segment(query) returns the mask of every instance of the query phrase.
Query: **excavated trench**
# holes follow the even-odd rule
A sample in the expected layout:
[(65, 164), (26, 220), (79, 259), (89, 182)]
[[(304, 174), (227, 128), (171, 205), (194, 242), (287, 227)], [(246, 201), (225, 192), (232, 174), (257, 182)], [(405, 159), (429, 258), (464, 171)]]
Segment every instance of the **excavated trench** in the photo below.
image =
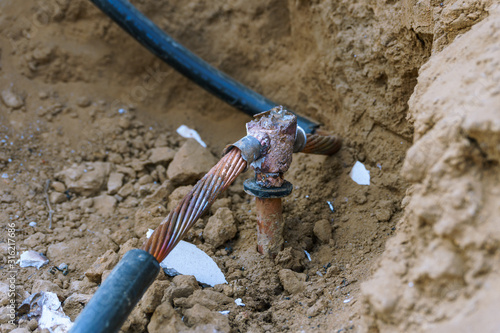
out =
[[(244, 173), (203, 219), (199, 220), (185, 239), (201, 248), (215, 260), (230, 283), (202, 289), (191, 277), (160, 275), (122, 328), (124, 332), (207, 331), (212, 327), (229, 332), (446, 331), (495, 330), (495, 312), (498, 305), (498, 251), (500, 232), (493, 219), (499, 214), (498, 144), (500, 137), (498, 110), (500, 16), (491, 1), (417, 2), (368, 1), (274, 1), (236, 1), (209, 3), (201, 1), (132, 1), (140, 10), (173, 37), (207, 61), (256, 91), (324, 124), (322, 128), (345, 138), (342, 151), (331, 157), (296, 154), (286, 178), (295, 186), (292, 195), (284, 199), (285, 249), (272, 261), (256, 252), (254, 200), (243, 192)], [(154, 229), (219, 157), (224, 147), (245, 135), (245, 123), (250, 119), (214, 98), (154, 58), (87, 1), (49, 1), (39, 5), (25, 0), (0, 2), (0, 85), (2, 92), (0, 119), (2, 139), (0, 154), (0, 220), (15, 223), (18, 254), (31, 249), (45, 254), (51, 262), (40, 269), (17, 267), (16, 302), (40, 291), (56, 293), (72, 321), (125, 251), (143, 244), (148, 227)], [(372, 174), (370, 186), (356, 185), (348, 174), (356, 161), (362, 162)], [(182, 124), (196, 129), (209, 147), (205, 149), (177, 135), (175, 129)], [(15, 324), (33, 331), (42, 331), (37, 322), (24, 316)], [(69, 265), (69, 275), (48, 272), (50, 266)], [(45, 194), (50, 198), (54, 229), (48, 229), (49, 210)], [(0, 331), (7, 332), (14, 328), (2, 318)], [(0, 244), (8, 250), (8, 235), (2, 236)], [(53, 181), (49, 191), (44, 193), (46, 179)], [(227, 230), (237, 230), (228, 240)], [(244, 307), (233, 302), (241, 297)], [(5, 267), (0, 273), (6, 284)]]

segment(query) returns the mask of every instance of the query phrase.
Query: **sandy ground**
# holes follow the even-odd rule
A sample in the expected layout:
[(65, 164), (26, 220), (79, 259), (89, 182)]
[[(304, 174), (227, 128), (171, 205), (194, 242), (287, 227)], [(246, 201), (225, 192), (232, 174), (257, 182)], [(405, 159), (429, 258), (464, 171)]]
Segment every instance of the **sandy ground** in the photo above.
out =
[[(162, 273), (121, 329), (125, 332), (254, 332), (471, 332), (497, 332), (500, 293), (499, 262), (500, 230), (498, 221), (500, 202), (500, 11), (493, 1), (320, 1), (231, 1), (206, 3), (201, 1), (132, 1), (138, 8), (176, 39), (215, 66), (264, 95), (322, 123), (322, 128), (344, 137), (344, 147), (333, 157), (296, 154), (287, 178), (295, 189), (284, 201), (286, 247), (274, 261), (258, 254), (255, 248), (256, 224), (253, 199), (243, 192), (242, 183), (250, 174), (243, 174), (216, 203), (209, 215), (199, 220), (186, 239), (213, 257), (230, 283), (204, 289), (189, 277), (168, 277)], [(17, 306), (30, 295), (42, 291), (55, 292), (73, 321), (120, 257), (128, 250), (143, 245), (147, 228), (155, 228), (198, 178), (216, 162), (223, 147), (245, 135), (245, 123), (250, 119), (205, 92), (153, 57), (87, 1), (51, 1), (41, 2), (0, 0), (0, 207), (2, 262), (0, 273), (0, 332), (41, 332), (36, 316), (18, 313), (14, 326), (10, 322), (8, 303), (14, 298)], [(14, 260), (27, 249), (45, 254), (50, 264), (41, 268), (9, 267), (9, 239), (15, 240)], [(236, 227), (237, 233), (218, 246), (203, 237), (209, 220)], [(348, 174), (356, 161), (362, 161), (371, 172), (370, 186), (354, 184)], [(209, 146), (205, 149), (179, 136), (174, 130), (182, 123), (196, 129)], [(178, 150), (190, 151), (181, 170), (171, 170)], [(15, 297), (9, 295), (10, 271), (15, 270)], [(67, 263), (68, 274), (49, 269)], [(238, 297), (247, 305), (235, 306)]]

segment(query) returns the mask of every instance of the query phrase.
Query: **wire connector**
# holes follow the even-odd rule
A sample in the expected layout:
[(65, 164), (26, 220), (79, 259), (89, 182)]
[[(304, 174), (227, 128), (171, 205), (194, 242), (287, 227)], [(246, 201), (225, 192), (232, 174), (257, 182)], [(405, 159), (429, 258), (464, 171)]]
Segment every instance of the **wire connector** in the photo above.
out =
[(247, 166), (244, 171), (246, 171), (251, 163), (260, 158), (261, 152), (262, 147), (258, 139), (252, 136), (248, 135), (234, 143), (225, 147), (223, 151), (222, 156), (224, 156), (231, 151), (234, 147), (238, 148), (241, 152), (241, 157), (247, 162)]

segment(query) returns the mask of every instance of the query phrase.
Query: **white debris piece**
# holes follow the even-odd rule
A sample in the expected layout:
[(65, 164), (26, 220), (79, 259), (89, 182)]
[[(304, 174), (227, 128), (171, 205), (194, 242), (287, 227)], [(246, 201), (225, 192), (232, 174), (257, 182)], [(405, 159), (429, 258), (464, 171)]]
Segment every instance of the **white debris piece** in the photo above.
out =
[(147, 234), (146, 232), (146, 237), (149, 239), (153, 233), (155, 231), (152, 229), (148, 229)]
[(20, 262), (20, 267), (24, 268), (27, 267), (35, 267), (38, 269), (40, 268), (49, 262), (49, 260), (43, 255), (37, 252), (32, 250), (28, 250), (28, 251), (23, 252), (20, 257), (19, 264)]
[(333, 205), (331, 201), (327, 201), (327, 203), (329, 207), (332, 212), (335, 212)]
[(224, 315), (227, 315), (231, 312), (229, 310), (225, 310), (223, 311), (217, 311), (220, 313)]
[(309, 261), (311, 261), (311, 257), (308, 251), (304, 250), (305, 253), (307, 258), (308, 258)]
[(182, 125), (176, 130), (178, 134), (185, 138), (192, 138), (196, 140), (199, 144), (205, 148), (207, 147), (206, 143), (203, 141), (197, 131), (186, 126), (186, 125)]
[(38, 318), (38, 328), (41, 330), (47, 330), (52, 333), (67, 333), (73, 325), (70, 318), (64, 313), (57, 294), (50, 292), (39, 292), (30, 295), (28, 298), (23, 301), (19, 308), (28, 313), (28, 318)]
[(370, 171), (366, 169), (364, 165), (361, 162), (357, 161), (353, 167), (350, 173), (350, 176), (353, 181), (360, 185), (370, 185)]
[(238, 306), (245, 306), (245, 304), (243, 303), (241, 298), (237, 298), (236, 300), (235, 298), (235, 304)]
[(219, 284), (227, 283), (224, 275), (212, 258), (194, 245), (184, 241), (180, 241), (176, 247), (170, 253), (160, 264), (166, 274), (171, 276), (180, 275), (193, 275), (198, 282), (212, 286)]
[(37, 225), (37, 223), (33, 221), (28, 224), (28, 225), (32, 227), (36, 227)]
[(70, 318), (64, 313), (60, 302), (57, 295), (52, 292), (43, 292), (42, 298), (38, 301), (38, 305), (41, 306), (41, 316), (39, 320), (39, 328), (43, 330), (44, 329), (48, 329), (52, 333), (65, 333), (69, 331), (73, 325)]
[(352, 297), (344, 300), (343, 301), (344, 304), (351, 302), (349, 301), (352, 301), (353, 298)]

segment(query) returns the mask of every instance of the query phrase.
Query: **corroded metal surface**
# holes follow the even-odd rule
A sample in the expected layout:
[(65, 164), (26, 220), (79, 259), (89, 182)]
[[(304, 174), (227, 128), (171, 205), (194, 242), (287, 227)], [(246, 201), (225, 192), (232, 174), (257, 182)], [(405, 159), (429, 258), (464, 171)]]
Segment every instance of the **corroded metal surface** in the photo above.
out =
[(260, 143), (262, 147), (262, 157), (253, 163), (252, 166), (255, 170), (257, 182), (264, 187), (280, 187), (284, 181), (283, 174), (288, 170), (292, 160), (293, 147), (295, 140), (297, 129), (297, 121), (296, 116), (279, 106), (256, 116), (257, 119), (247, 123), (247, 131), (248, 135), (255, 137)]

